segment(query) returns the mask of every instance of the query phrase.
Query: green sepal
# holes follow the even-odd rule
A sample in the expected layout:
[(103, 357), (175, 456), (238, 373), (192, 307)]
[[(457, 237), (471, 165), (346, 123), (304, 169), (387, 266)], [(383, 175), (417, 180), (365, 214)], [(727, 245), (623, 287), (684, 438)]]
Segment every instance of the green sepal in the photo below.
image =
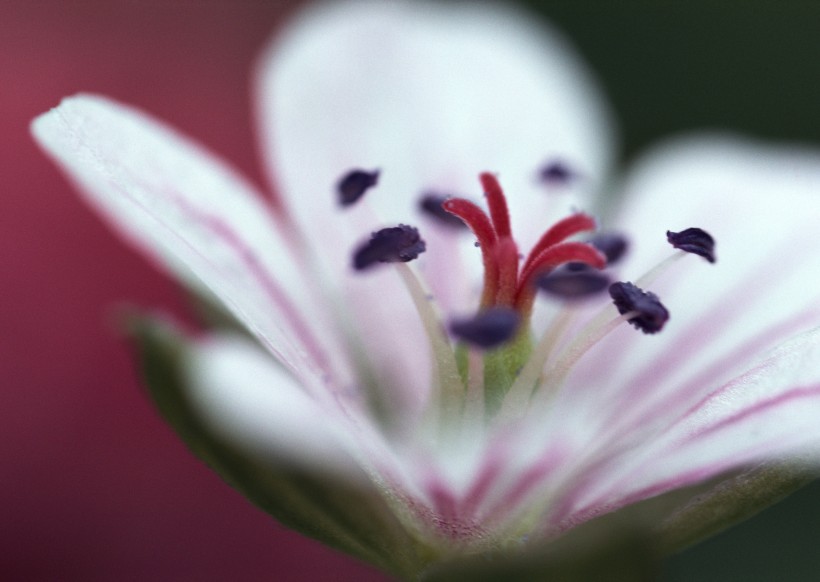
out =
[(430, 560), (429, 551), (408, 533), (388, 506), (383, 496), (363, 474), (362, 479), (340, 480), (281, 459), (257, 458), (213, 432), (199, 416), (192, 405), (185, 381), (185, 364), (188, 351), (185, 338), (163, 321), (132, 316), (129, 327), (137, 343), (146, 385), (159, 411), (193, 452), (214, 470), (229, 484), (246, 496), (250, 501), (288, 527), (337, 549), (370, 563), (401, 578), (411, 579), (423, 564)]
[(221, 300), (205, 289), (192, 289), (188, 288), (187, 299), (197, 322), (205, 328), (215, 332), (231, 333), (253, 339), (252, 335), (245, 326), (224, 305)]
[(704, 491), (694, 496), (660, 523), (658, 531), (662, 551), (667, 554), (679, 551), (716, 534), (753, 516), (811, 482), (817, 477), (817, 470), (808, 463), (795, 461), (763, 464), (740, 473), (718, 479)]

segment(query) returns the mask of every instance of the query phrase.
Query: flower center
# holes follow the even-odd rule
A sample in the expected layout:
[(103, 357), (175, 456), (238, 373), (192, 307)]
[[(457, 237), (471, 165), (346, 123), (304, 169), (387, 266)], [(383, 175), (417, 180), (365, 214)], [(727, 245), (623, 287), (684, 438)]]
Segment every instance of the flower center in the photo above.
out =
[[(532, 340), (529, 324), (537, 289), (536, 283), (558, 267), (567, 263), (600, 269), (607, 265), (607, 256), (590, 243), (566, 242), (571, 236), (596, 229), (595, 219), (585, 214), (578, 213), (561, 220), (545, 231), (521, 265), (518, 246), (513, 237), (506, 197), (496, 177), (489, 173), (481, 173), (480, 179), (487, 201), (490, 216), (474, 203), (462, 198), (451, 198), (440, 204), (445, 211), (461, 219), (473, 232), (481, 250), (484, 269), (483, 289), (478, 314), (472, 321), (457, 321), (451, 327), (451, 332), (464, 341), (485, 348), (496, 348), (484, 355), (484, 390), (487, 413), (492, 417), (500, 407), (504, 397), (531, 354)], [(493, 333), (480, 333), (481, 344), (475, 341), (475, 329), (482, 329), (488, 321), (507, 321), (507, 329), (499, 331), (497, 327), (493, 327)], [(466, 378), (468, 366), (467, 351), (463, 348), (457, 352), (461, 374)], [(509, 318), (509, 313), (518, 314), (517, 318)], [(497, 340), (494, 344), (487, 340)]]
[[(611, 283), (601, 270), (625, 254), (626, 239), (613, 233), (599, 233), (585, 242), (568, 240), (575, 235), (596, 230), (596, 221), (586, 213), (575, 213), (555, 223), (545, 231), (524, 259), (513, 236), (506, 197), (495, 175), (483, 172), (479, 177), (487, 201), (488, 213), (465, 198), (446, 198), (433, 194), (424, 195), (419, 208), (452, 226), (466, 225), (476, 237), (484, 268), (483, 287), (477, 313), (473, 317), (451, 321), (449, 331), (458, 340), (454, 345), (442, 332), (441, 319), (425, 288), (408, 266), (397, 266), (419, 313), (433, 351), (436, 383), (429, 408), (440, 427), (452, 422), (453, 417), (495, 419), (502, 422), (523, 414), (537, 396), (548, 399), (560, 388), (572, 367), (590, 348), (625, 321), (651, 335), (661, 330), (670, 315), (657, 296), (638, 287), (649, 285), (674, 262), (689, 252), (715, 263), (714, 239), (699, 228), (690, 228), (680, 232), (667, 232), (667, 240), (680, 251), (648, 272), (636, 283)], [(403, 224), (375, 232), (354, 254), (353, 266), (360, 271), (381, 263), (405, 263), (426, 250), (417, 229)], [(615, 315), (611, 305), (566, 339), (571, 320), (578, 312), (570, 307), (573, 299), (595, 294), (607, 288), (619, 315)], [(536, 342), (530, 323), (536, 294), (539, 289), (566, 300), (568, 304)], [(354, 170), (341, 179), (337, 187), (343, 204), (353, 204), (375, 185), (377, 175)]]
[(591, 244), (576, 242), (565, 242), (567, 238), (579, 233), (596, 229), (595, 221), (590, 216), (578, 213), (560, 221), (547, 230), (533, 248), (520, 269), (518, 247), (512, 236), (509, 214), (505, 195), (495, 176), (489, 173), (483, 173), (479, 176), (487, 198), (490, 215), (468, 200), (457, 198), (446, 200), (442, 205), (444, 210), (461, 219), (474, 233), (481, 249), (484, 266), (484, 284), (480, 307), (483, 310), (501, 306), (514, 308), (526, 322), (532, 311), (536, 288), (535, 283), (537, 278), (563, 264), (573, 262), (587, 265), (600, 269), (606, 266), (606, 256)]

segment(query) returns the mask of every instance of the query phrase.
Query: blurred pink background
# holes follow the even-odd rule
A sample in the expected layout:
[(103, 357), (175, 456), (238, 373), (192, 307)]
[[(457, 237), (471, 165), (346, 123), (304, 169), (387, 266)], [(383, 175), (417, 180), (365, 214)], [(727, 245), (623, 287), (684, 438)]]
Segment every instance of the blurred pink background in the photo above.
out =
[(193, 456), (158, 417), (139, 386), (131, 350), (111, 325), (113, 307), (124, 302), (184, 313), (184, 301), (174, 285), (117, 240), (81, 202), (55, 168), (41, 155), (28, 135), (29, 120), (78, 90), (103, 93), (150, 111), (222, 154), (255, 180), (261, 182), (251, 127), (248, 73), (259, 48), (295, 3), (265, 0), (1, 0), (0, 5), (0, 231), (0, 267), (3, 279), (0, 313), (0, 445), (2, 518), (0, 524), (0, 579), (7, 581), (197, 580), (364, 581), (385, 580), (380, 573), (287, 530), (250, 505)]

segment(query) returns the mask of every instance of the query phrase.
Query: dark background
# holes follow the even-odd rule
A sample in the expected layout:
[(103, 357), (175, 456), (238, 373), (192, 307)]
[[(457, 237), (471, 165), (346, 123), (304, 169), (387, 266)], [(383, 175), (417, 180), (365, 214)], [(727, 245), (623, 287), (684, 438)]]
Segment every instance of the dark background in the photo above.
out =
[[(137, 381), (130, 349), (111, 324), (113, 307), (126, 302), (184, 312), (184, 300), (174, 286), (111, 235), (35, 148), (26, 131), (30, 119), (78, 90), (96, 91), (139, 105), (201, 140), (258, 181), (262, 179), (253, 146), (248, 95), (248, 70), (260, 46), (294, 3), (265, 0), (0, 0), (0, 290), (0, 579), (18, 581), (383, 580), (381, 574), (289, 532), (256, 510), (193, 457), (154, 413)], [(763, 138), (820, 142), (820, 7), (817, 3), (744, 1), (632, 2), (529, 2), (568, 34), (601, 78), (621, 125), (624, 162), (665, 135), (700, 128), (736, 130)], [(820, 487), (812, 486), (753, 520), (669, 561), (666, 570), (668, 580), (816, 580), (820, 565)]]

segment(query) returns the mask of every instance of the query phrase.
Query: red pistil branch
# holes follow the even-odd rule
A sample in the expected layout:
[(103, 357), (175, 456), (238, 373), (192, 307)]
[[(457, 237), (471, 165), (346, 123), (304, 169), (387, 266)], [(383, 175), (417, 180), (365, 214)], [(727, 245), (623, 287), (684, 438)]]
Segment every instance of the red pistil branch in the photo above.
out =
[(497, 234), (489, 218), (481, 208), (468, 200), (457, 198), (452, 198), (442, 203), (442, 208), (462, 220), (472, 231), (476, 237), (481, 250), (484, 267), (484, 286), (481, 301), (481, 308), (490, 307), (494, 302), (498, 286), (499, 273), (498, 258), (496, 254)]
[(556, 223), (546, 231), (532, 249), (522, 269), (524, 271), (528, 270), (532, 263), (542, 252), (556, 244), (563, 242), (568, 238), (582, 232), (595, 230), (597, 226), (595, 220), (590, 216), (582, 213), (578, 213), (565, 218)]
[(499, 305), (513, 306), (517, 292), (519, 256), (516, 244), (512, 238), (509, 213), (504, 193), (496, 177), (489, 173), (481, 173), (480, 180), (486, 195), (489, 211), (489, 216), (476, 205), (466, 200), (456, 198), (445, 201), (441, 206), (448, 212), (462, 219), (470, 228), (476, 236), (481, 247), (485, 273), (484, 287), (481, 302), (481, 309)]
[(548, 272), (561, 265), (570, 262), (580, 262), (598, 269), (603, 269), (606, 265), (606, 258), (603, 254), (590, 244), (578, 242), (564, 242), (547, 248), (530, 260), (528, 265), (523, 269), (519, 280), (514, 306), (522, 314), (527, 315), (531, 312), (536, 291), (535, 282), (537, 277)]
[(594, 230), (596, 226), (594, 219), (586, 214), (575, 214), (558, 222), (545, 232), (530, 253), (519, 272), (519, 258), (517, 246), (511, 235), (510, 217), (504, 193), (496, 177), (489, 173), (481, 173), (480, 178), (487, 200), (489, 215), (475, 204), (465, 199), (455, 198), (447, 200), (441, 205), (443, 209), (459, 218), (473, 231), (481, 248), (485, 272), (484, 285), (481, 301), (481, 309), (497, 306), (511, 306), (526, 318), (531, 312), (535, 295), (535, 281), (537, 277), (567, 262), (580, 262), (598, 268), (606, 267), (606, 257), (590, 244), (576, 242), (563, 242), (569, 237), (584, 231)]
[(512, 236), (509, 213), (504, 193), (496, 177), (493, 174), (485, 173), (480, 174), (480, 180), (486, 196), (490, 214), (498, 239), (511, 238)]
[(519, 258), (517, 246), (512, 238), (506, 237), (498, 241), (495, 252), (499, 269), (499, 282), (494, 304), (496, 305), (513, 307), (517, 291)]

